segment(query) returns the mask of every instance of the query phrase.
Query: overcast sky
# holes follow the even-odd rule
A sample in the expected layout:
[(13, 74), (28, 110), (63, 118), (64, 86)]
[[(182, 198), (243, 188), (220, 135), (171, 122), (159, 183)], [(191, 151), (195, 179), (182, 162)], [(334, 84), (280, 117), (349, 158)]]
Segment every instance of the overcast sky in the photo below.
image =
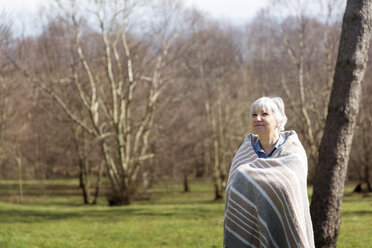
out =
[[(241, 21), (248, 20), (254, 16), (257, 11), (265, 5), (266, 0), (184, 0), (184, 3), (188, 6), (194, 6), (204, 11), (208, 12), (215, 17), (228, 18), (232, 19), (234, 21)], [(4, 8), (17, 14), (35, 14), (38, 8), (41, 3), (47, 3), (52, 0), (0, 0), (0, 8)]]
[[(267, 0), (183, 0), (186, 6), (193, 6), (207, 13), (216, 18), (229, 19), (234, 23), (237, 24), (245, 23), (254, 17), (258, 10), (265, 6)], [(37, 26), (33, 24), (33, 20), (37, 19), (36, 17), (40, 4), (47, 4), (53, 0), (0, 0), (0, 10), (4, 9), (16, 19), (14, 25), (16, 29), (21, 29), (22, 26), (26, 27), (25, 33), (27, 34)]]
[(185, 0), (186, 5), (194, 6), (206, 12), (208, 12), (213, 16), (219, 18), (227, 18), (231, 20), (236, 23), (240, 23), (248, 21), (255, 16), (258, 10), (264, 7), (266, 3), (266, 0)]

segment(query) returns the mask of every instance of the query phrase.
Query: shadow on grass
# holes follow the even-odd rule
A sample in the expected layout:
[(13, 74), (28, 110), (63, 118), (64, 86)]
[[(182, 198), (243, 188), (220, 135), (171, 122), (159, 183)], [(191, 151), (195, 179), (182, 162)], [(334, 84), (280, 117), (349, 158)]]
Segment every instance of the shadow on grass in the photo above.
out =
[(105, 222), (112, 222), (124, 220), (128, 217), (138, 216), (151, 217), (170, 217), (176, 214), (173, 212), (149, 212), (148, 209), (134, 208), (136, 209), (128, 209), (123, 208), (115, 210), (111, 209), (105, 210), (71, 211), (67, 212), (48, 211), (30, 210), (0, 210), (0, 223), (37, 223), (70, 219), (82, 219), (82, 218), (94, 221)]
[[(45, 184), (40, 183), (38, 184), (25, 182), (23, 185), (23, 194), (30, 196), (77, 196), (82, 195), (82, 190), (78, 185), (72, 184), (59, 184), (43, 183)], [(8, 184), (1, 184), (0, 191), (0, 196), (5, 197), (9, 197), (14, 195), (18, 195), (19, 191), (19, 185), (14, 183), (10, 183)], [(100, 193), (107, 193), (107, 186), (101, 186)]]
[(372, 201), (372, 194), (370, 193), (348, 193), (344, 195), (343, 202), (358, 202), (362, 200), (363, 201)]
[[(135, 218), (139, 218), (143, 217), (143, 219), (150, 218), (155, 219), (159, 218), (164, 219), (164, 218), (191, 219), (202, 219), (209, 218), (215, 215), (216, 208), (211, 205), (215, 204), (217, 207), (221, 205), (220, 201), (205, 200), (196, 202), (183, 202), (185, 201), (150, 204), (135, 204), (128, 206), (117, 207), (95, 206), (88, 206), (74, 207), (68, 202), (55, 202), (47, 203), (43, 202), (37, 203), (33, 203), (29, 205), (16, 205), (10, 209), (0, 209), (0, 223), (39, 223), (52, 221), (73, 220), (84, 219), (84, 222), (95, 221), (104, 223), (109, 222), (129, 221)], [(20, 209), (25, 206), (27, 208), (31, 207), (34, 209)], [(42, 210), (47, 207), (53, 207), (49, 209)]]
[(141, 205), (155, 205), (153, 204), (160, 205), (181, 205), (179, 206), (186, 205), (195, 205), (199, 204), (204, 205), (224, 204), (226, 202), (223, 200), (196, 200), (190, 199), (192, 200), (174, 200), (176, 201), (168, 200), (163, 200), (165, 201), (160, 200), (145, 202), (140, 202)]
[(48, 185), (38, 185), (30, 184), (25, 188), (24, 203), (20, 205), (16, 204), (18, 197), (16, 193), (17, 188), (13, 185), (8, 185), (7, 187), (0, 190), (0, 200), (7, 202), (4, 209), (0, 207), (0, 223), (10, 224), (22, 223), (31, 224), (64, 221), (81, 221), (88, 224), (90, 221), (103, 223), (124, 222), (130, 223), (136, 219), (144, 221), (151, 219), (167, 220), (182, 219), (186, 220), (193, 219), (205, 219), (210, 218), (216, 214), (216, 211), (223, 210), (221, 206), (225, 202), (221, 200), (216, 201), (212, 199), (213, 193), (208, 191), (201, 187), (196, 188), (197, 192), (182, 194), (175, 189), (172, 193), (161, 191), (152, 192), (148, 201), (135, 201), (131, 206), (113, 207), (108, 207), (104, 194), (99, 198), (97, 206), (90, 206), (82, 204), (82, 197), (80, 196), (80, 189), (75, 185), (64, 185), (60, 184)]
[(37, 223), (49, 221), (60, 220), (68, 218), (74, 218), (81, 217), (81, 215), (77, 213), (60, 213), (45, 211), (22, 210), (0, 210), (0, 223)]
[(360, 216), (358, 217), (365, 216), (372, 216), (372, 210), (368, 211), (367, 210), (363, 210), (361, 211), (344, 211), (342, 212), (342, 216)]

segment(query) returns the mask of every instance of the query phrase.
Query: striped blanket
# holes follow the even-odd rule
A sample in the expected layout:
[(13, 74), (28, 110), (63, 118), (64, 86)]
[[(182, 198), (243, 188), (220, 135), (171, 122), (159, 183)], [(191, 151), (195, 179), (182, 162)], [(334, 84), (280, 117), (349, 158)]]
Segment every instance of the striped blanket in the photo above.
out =
[(307, 157), (295, 131), (286, 131), (282, 133), (286, 140), (284, 144), (276, 150), (270, 158), (262, 159), (257, 156), (252, 145), (258, 140), (258, 136), (249, 134), (234, 157), (230, 170), (226, 193), (226, 200), (224, 222), (224, 247), (232, 248), (247, 247), (274, 247), (281, 248), (290, 247), (294, 248), (303, 247), (314, 247), (313, 231), (310, 215), (307, 191)]

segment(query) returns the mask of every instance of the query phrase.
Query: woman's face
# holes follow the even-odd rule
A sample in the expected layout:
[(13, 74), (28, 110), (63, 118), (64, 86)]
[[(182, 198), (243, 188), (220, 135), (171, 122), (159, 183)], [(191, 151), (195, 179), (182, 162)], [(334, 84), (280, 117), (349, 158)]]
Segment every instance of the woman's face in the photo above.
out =
[(264, 135), (264, 136), (268, 135), (272, 135), (274, 132), (278, 132), (277, 127), (278, 129), (278, 123), (273, 113), (265, 108), (261, 106), (256, 109), (256, 110), (252, 112), (251, 121), (252, 129), (254, 133), (260, 135), (258, 136)]

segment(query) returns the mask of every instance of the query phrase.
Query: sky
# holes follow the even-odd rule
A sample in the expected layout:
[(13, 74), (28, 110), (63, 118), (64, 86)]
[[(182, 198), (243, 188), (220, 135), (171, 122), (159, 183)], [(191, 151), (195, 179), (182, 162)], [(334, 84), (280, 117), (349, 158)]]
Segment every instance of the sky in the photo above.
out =
[[(202, 10), (211, 14), (212, 16), (231, 19), (233, 21), (241, 21), (248, 20), (254, 16), (256, 12), (266, 4), (266, 0), (184, 0), (184, 3), (188, 6), (194, 6)], [(36, 14), (39, 4), (49, 2), (52, 0), (0, 0), (0, 9), (5, 8), (9, 10), (13, 11), (18, 14)]]
[[(231, 20), (232, 23), (239, 24), (245, 23), (254, 17), (257, 11), (264, 7), (266, 3), (266, 0), (183, 0), (184, 4), (189, 7), (195, 7), (212, 16), (212, 17)], [(32, 23), (36, 18), (40, 4), (47, 4), (53, 0), (0, 0), (0, 10), (4, 9), (9, 13), (16, 18), (14, 25), (15, 30), (16, 28), (19, 33), (21, 29), (25, 31), (25, 35), (36, 27)]]
[(186, 5), (193, 6), (206, 12), (217, 18), (230, 19), (235, 23), (243, 23), (248, 21), (254, 17), (258, 11), (266, 5), (266, 0), (185, 0)]

